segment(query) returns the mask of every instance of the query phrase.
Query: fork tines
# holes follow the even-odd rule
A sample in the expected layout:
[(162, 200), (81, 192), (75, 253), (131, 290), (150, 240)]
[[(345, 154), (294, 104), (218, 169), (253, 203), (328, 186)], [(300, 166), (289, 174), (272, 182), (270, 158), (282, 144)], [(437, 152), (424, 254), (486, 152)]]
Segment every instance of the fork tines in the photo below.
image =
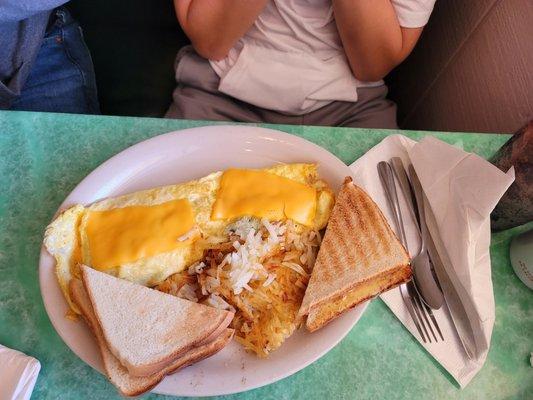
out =
[(420, 298), (412, 281), (407, 284), (409, 301), (414, 309), (414, 313), (411, 315), (419, 333), (424, 343), (432, 342), (431, 336), (428, 334), (428, 329), (432, 336), (435, 342), (440, 342), (435, 332), (436, 329), (441, 341), (445, 341), (443, 335), (431, 308), (426, 305)]

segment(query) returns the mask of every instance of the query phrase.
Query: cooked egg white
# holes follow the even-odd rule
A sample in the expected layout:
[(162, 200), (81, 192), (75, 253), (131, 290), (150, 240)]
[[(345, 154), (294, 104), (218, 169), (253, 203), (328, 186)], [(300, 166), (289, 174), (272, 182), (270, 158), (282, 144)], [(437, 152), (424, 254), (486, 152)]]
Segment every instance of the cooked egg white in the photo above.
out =
[[(91, 262), (91, 251), (88, 235), (88, 223), (92, 211), (103, 211), (136, 206), (152, 206), (179, 199), (186, 199), (190, 203), (194, 215), (195, 229), (180, 246), (172, 250), (142, 258), (103, 269), (108, 273), (127, 280), (148, 286), (153, 286), (161, 282), (171, 275), (184, 269), (201, 258), (205, 247), (205, 241), (197, 239), (224, 237), (227, 225), (233, 221), (222, 219), (212, 219), (212, 212), (223, 172), (215, 172), (205, 177), (189, 182), (141, 191), (100, 201), (88, 206), (77, 205), (61, 213), (47, 228), (44, 241), (45, 247), (55, 257), (57, 277), (62, 290), (72, 309), (77, 310), (68, 293), (68, 284), (72, 277), (79, 277), (79, 264), (83, 263), (94, 267)], [(317, 195), (316, 207), (312, 224), (315, 229), (321, 229), (326, 225), (334, 203), (334, 195), (324, 182), (319, 179), (316, 164), (282, 164), (262, 170), (315, 188)]]

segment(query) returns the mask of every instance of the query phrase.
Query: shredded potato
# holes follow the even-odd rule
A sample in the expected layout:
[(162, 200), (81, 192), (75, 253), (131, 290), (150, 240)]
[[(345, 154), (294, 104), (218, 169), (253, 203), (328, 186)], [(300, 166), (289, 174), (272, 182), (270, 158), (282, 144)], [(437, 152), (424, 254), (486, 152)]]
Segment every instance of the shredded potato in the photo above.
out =
[(201, 262), (190, 266), (187, 270), (173, 275), (156, 287), (158, 290), (195, 301), (190, 288), (196, 288), (196, 297), (199, 302), (217, 307), (234, 310), (235, 316), (231, 325), (236, 331), (235, 339), (246, 348), (261, 357), (265, 357), (272, 351), (278, 348), (299, 326), (301, 321), (297, 320), (297, 314), (302, 301), (320, 242), (320, 236), (318, 232), (289, 221), (285, 223), (272, 223), (246, 217), (238, 221), (230, 228), (225, 242), (213, 244), (205, 253)]

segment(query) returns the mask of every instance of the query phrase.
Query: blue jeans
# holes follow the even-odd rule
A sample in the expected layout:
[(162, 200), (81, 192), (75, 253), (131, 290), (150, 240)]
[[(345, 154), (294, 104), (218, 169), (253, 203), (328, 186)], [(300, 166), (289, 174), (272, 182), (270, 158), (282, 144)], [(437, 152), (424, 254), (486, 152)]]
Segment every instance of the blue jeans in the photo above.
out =
[(81, 27), (64, 8), (59, 8), (52, 12), (51, 21), (47, 30), (40, 49), (20, 96), (12, 104), (11, 110), (19, 110), (53, 112), (91, 114), (100, 114), (94, 71), (91, 56), (83, 38)]

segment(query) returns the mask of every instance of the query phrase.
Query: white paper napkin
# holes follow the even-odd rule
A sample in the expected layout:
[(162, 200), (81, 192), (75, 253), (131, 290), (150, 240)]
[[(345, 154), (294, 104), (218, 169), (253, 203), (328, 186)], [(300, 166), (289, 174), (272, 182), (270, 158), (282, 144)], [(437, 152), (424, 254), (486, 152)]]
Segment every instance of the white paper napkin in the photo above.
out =
[(38, 360), (18, 351), (10, 349), (4, 346), (0, 345), (0, 399), (5, 400), (26, 400), (30, 399), (34, 387), (40, 370), (41, 366)]
[[(381, 297), (390, 309), (421, 344), (454, 378), (462, 388), (467, 385), (484, 364), (487, 355), (494, 322), (495, 311), (491, 277), (489, 248), (490, 242), (490, 213), (514, 179), (514, 170), (505, 173), (477, 155), (468, 153), (429, 136), (418, 143), (402, 135), (394, 135), (388, 137), (351, 165), (356, 183), (366, 190), (381, 209), (393, 228), (392, 217), (376, 168), (378, 161), (388, 161), (393, 157), (400, 157), (406, 167), (411, 161), (418, 175), (426, 197), (426, 207), (429, 207), (428, 227), (433, 238), (437, 237), (440, 245), (439, 254), (446, 272), (459, 289), (460, 298), (470, 304), (469, 315), (477, 322), (476, 343), (480, 350), (478, 359), (474, 361), (468, 359), (452, 324), (447, 308), (443, 307), (434, 313), (445, 338), (444, 342), (423, 343), (397, 289), (385, 293)], [(399, 189), (398, 193), (402, 209), (410, 256), (418, 254), (420, 242), (415, 223), (407, 208), (403, 195)]]

